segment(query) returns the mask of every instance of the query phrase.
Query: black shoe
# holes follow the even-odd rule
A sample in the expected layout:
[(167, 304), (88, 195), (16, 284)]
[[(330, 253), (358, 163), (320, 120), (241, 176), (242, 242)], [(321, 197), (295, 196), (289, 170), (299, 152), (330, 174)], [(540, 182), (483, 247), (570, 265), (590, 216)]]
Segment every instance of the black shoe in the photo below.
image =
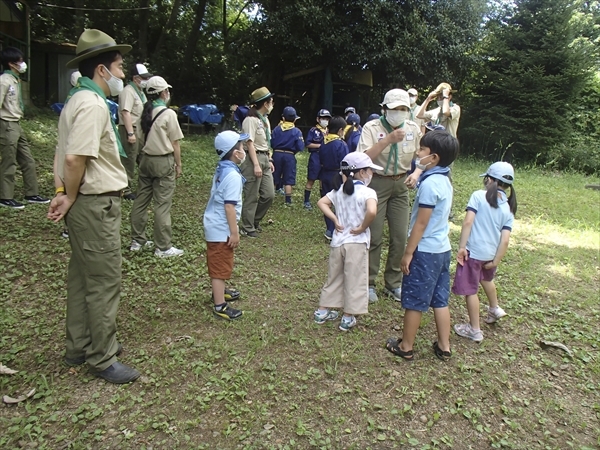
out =
[(24, 199), (30, 203), (37, 204), (45, 204), (50, 203), (50, 199), (44, 198), (38, 195), (33, 195), (35, 196), (25, 196)]
[(218, 310), (216, 306), (213, 307), (213, 314), (217, 317), (222, 318), (228, 320), (234, 320), (242, 316), (242, 312), (243, 311), (231, 308), (226, 302), (225, 306)]
[(263, 229), (261, 228), (259, 224), (255, 224), (255, 229), (258, 233), (262, 233)]
[(134, 200), (136, 199), (136, 195), (133, 193), (128, 193), (123, 196), (124, 199), (133, 201)]
[(240, 291), (233, 289), (229, 289), (225, 289), (224, 297), (226, 301), (234, 301), (240, 298)]
[(61, 233), (61, 237), (67, 239), (69, 238), (69, 234), (68, 229), (64, 229)]
[(7, 208), (17, 209), (19, 210), (24, 209), (25, 206), (22, 204), (13, 199), (0, 199), (0, 206), (9, 207)]
[(135, 369), (117, 361), (107, 368), (103, 370), (98, 372), (90, 371), (93, 375), (97, 377), (102, 378), (107, 381), (114, 384), (125, 384), (133, 381), (140, 377), (141, 373)]
[[(77, 358), (68, 358), (66, 355), (63, 360), (66, 365), (71, 367), (75, 367), (84, 364), (86, 361), (85, 355)], [(123, 347), (119, 342), (118, 347), (118, 349), (115, 355), (115, 356), (119, 356), (122, 352), (123, 351)]]
[(250, 238), (258, 238), (258, 234), (257, 231), (250, 231), (250, 232), (243, 230), (245, 229), (240, 229), (240, 232), (241, 234)]

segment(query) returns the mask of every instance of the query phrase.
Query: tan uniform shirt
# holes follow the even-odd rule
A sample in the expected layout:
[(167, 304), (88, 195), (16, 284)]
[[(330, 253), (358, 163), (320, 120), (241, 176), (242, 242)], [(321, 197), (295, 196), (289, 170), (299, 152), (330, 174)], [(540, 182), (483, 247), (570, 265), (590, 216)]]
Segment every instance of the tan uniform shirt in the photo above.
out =
[(19, 121), (23, 116), (23, 112), (20, 105), (20, 96), (21, 82), (11, 75), (7, 73), (3, 73), (0, 77), (0, 119), (7, 121)]
[[(153, 124), (151, 129), (148, 134), (142, 152), (154, 156), (159, 156), (175, 152), (172, 143), (173, 142), (182, 139), (184, 136), (178, 122), (176, 111), (169, 109), (158, 117)], [(164, 108), (154, 108), (152, 115), (153, 119)]]
[(64, 173), (65, 155), (79, 155), (88, 157), (85, 170), (79, 192), (87, 195), (100, 194), (124, 189), (128, 183), (126, 172), (121, 162), (117, 142), (118, 138), (113, 129), (109, 115), (109, 111), (104, 99), (94, 92), (86, 90), (82, 90), (75, 93), (66, 104), (59, 118), (57, 154), (58, 158), (58, 175), (64, 182)]
[[(263, 152), (269, 152), (269, 145), (267, 141), (267, 135), (265, 129), (264, 123), (260, 118), (247, 116), (244, 120), (242, 126), (243, 132), (250, 135), (249, 141), (250, 139), (253, 143), (256, 151)], [(267, 118), (267, 123), (270, 131), (270, 124)]]
[[(391, 154), (391, 145), (386, 147), (373, 161), (374, 164), (382, 166), (385, 170), (375, 170), (376, 174), (387, 176), (397, 175), (408, 172), (411, 166), (411, 162), (419, 148), (421, 135), (420, 127), (414, 122), (407, 120), (404, 125), (405, 137), (403, 141), (397, 143), (398, 147), (398, 166), (395, 172), (395, 159), (393, 153)], [(366, 123), (363, 127), (360, 139), (356, 151), (363, 152), (367, 151), (388, 134), (380, 120), (373, 120)]]
[(140, 123), (144, 105), (138, 94), (135, 90), (134, 87), (128, 84), (119, 95), (118, 101), (119, 105), (118, 112), (119, 110), (119, 124), (124, 126), (125, 124), (122, 114), (122, 111), (129, 111), (132, 121), (132, 125), (136, 128), (137, 134), (141, 133), (141, 128)]
[(421, 119), (417, 118), (417, 113), (421, 106), (415, 103), (414, 108), (413, 106), (410, 110), (410, 120), (416, 123), (419, 127), (423, 126), (423, 119)]
[(442, 115), (439, 119), (438, 123), (438, 118), (440, 115), (441, 108), (439, 107), (429, 111), (425, 111), (425, 122), (431, 121), (434, 124), (439, 124), (444, 126), (446, 130), (454, 137), (458, 136), (457, 135), (457, 130), (460, 118), (461, 111), (459, 105), (453, 104), (450, 108), (450, 115), (449, 117)]

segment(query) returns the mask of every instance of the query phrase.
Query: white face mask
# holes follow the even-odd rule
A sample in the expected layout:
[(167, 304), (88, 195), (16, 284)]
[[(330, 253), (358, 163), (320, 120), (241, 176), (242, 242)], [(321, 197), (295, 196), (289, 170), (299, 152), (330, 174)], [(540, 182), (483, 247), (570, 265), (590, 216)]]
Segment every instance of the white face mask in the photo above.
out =
[(239, 151), (237, 152), (242, 151), (244, 155), (243, 158), (241, 158), (239, 163), (238, 164), (240, 165), (244, 163), (246, 159), (246, 152), (243, 150), (237, 150)]
[(410, 105), (412, 106), (416, 103), (417, 97), (413, 96), (409, 96), (410, 101)]
[(115, 96), (119, 95), (122, 91), (124, 86), (124, 83), (122, 79), (116, 77), (110, 72), (106, 66), (103, 66), (106, 70), (111, 76), (112, 77), (108, 79), (110, 80), (105, 80), (106, 83), (109, 88), (111, 96)]
[(146, 80), (141, 80), (140, 82), (140, 86), (143, 90), (144, 89), (147, 87), (148, 81)]
[(370, 175), (366, 176), (363, 180), (363, 181), (365, 185), (365, 186), (369, 186), (370, 182), (371, 184), (372, 179), (372, 175)]
[(321, 119), (320, 121), (319, 119), (319, 124), (324, 128), (326, 128), (328, 126), (329, 122), (328, 120)]
[(387, 110), (386, 113), (386, 119), (391, 126), (395, 128), (403, 124), (408, 117), (409, 114), (408, 111), (392, 110)]
[(421, 163), (422, 159), (428, 158), (429, 157), (433, 155), (431, 154), (429, 155), (428, 155), (423, 158), (418, 158), (415, 160), (415, 164), (417, 168), (423, 171), (424, 171), (428, 168), (426, 167), (432, 163), (431, 161), (429, 162), (430, 163), (424, 164)]
[(21, 62), (20, 64), (19, 62), (19, 67), (18, 72), (21, 74), (25, 73), (27, 70), (27, 64), (25, 62)]
[(267, 108), (267, 114), (270, 114), (272, 112), (274, 105), (272, 102)]

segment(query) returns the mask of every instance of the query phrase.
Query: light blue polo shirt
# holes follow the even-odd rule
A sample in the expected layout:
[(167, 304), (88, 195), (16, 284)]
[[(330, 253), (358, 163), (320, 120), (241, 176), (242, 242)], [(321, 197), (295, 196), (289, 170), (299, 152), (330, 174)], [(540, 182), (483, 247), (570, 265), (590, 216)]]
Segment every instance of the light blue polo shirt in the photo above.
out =
[(486, 199), (486, 190), (481, 190), (474, 192), (471, 196), (466, 209), (468, 211), (472, 211), (476, 214), (466, 246), (470, 253), (470, 257), (482, 261), (489, 261), (493, 260), (497, 251), (500, 242), (502, 230), (512, 231), (514, 217), (510, 210), (507, 197), (505, 192), (499, 189), (498, 192), (502, 195), (498, 199), (498, 208), (494, 208), (490, 206)]
[(245, 180), (241, 174), (240, 170), (234, 162), (228, 160), (219, 162), (213, 180), (210, 197), (205, 211), (203, 220), (205, 240), (208, 242), (227, 242), (230, 235), (230, 231), (225, 212), (225, 204), (231, 204), (235, 205), (236, 215), (236, 223), (240, 220), (242, 205), (242, 195), (243, 185)]
[(433, 209), (430, 219), (422, 238), (419, 242), (417, 248), (419, 252), (434, 253), (443, 253), (451, 250), (449, 238), (449, 225), (448, 220), (451, 208), (453, 195), (453, 189), (448, 176), (450, 169), (446, 167), (436, 167), (424, 172), (419, 179), (419, 185), (413, 206), (409, 231), (410, 235), (417, 218), (419, 208), (429, 208)]

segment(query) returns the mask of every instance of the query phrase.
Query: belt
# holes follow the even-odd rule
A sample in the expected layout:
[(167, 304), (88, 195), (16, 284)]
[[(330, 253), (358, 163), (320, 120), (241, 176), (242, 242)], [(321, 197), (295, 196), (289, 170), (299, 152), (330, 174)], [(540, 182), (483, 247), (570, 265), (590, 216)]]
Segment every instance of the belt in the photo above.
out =
[(281, 150), (277, 149), (273, 151), (276, 152), (291, 154), (293, 155), (296, 154), (292, 151), (286, 150)]
[(263, 154), (268, 155), (269, 153), (269, 151), (256, 151), (257, 154)]
[(143, 151), (142, 155), (152, 157), (163, 157), (171, 155), (173, 155), (173, 152), (165, 154), (158, 155), (154, 155), (148, 154), (144, 152)]
[(395, 175), (382, 175), (377, 173), (373, 173), (373, 175), (379, 178), (383, 178), (395, 180), (398, 180), (403, 177), (406, 176), (406, 172)]
[(114, 197), (120, 197), (123, 195), (123, 191), (109, 191), (111, 192), (107, 192), (99, 194), (85, 194), (79, 193), (79, 195), (90, 196), (96, 196), (101, 197), (105, 196)]

